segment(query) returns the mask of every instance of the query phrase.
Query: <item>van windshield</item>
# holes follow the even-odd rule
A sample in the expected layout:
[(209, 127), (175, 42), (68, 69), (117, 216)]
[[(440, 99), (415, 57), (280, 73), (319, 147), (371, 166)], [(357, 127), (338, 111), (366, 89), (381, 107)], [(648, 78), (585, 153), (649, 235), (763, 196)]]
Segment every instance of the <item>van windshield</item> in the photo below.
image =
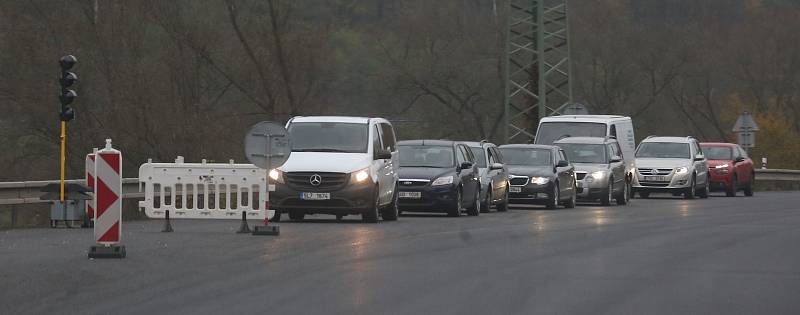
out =
[(564, 138), (573, 137), (605, 137), (607, 132), (607, 128), (606, 124), (600, 123), (578, 122), (546, 122), (540, 124), (536, 137), (535, 143), (538, 144), (552, 145), (556, 141)]
[(548, 149), (538, 149), (516, 148), (500, 148), (505, 164), (511, 165), (532, 166), (552, 166), (551, 157), (551, 151)]
[(608, 164), (607, 160), (606, 145), (600, 144), (588, 144), (568, 143), (559, 144), (557, 145), (564, 150), (569, 161), (573, 163)]
[(646, 143), (641, 143), (636, 152), (636, 158), (670, 158), (689, 159), (691, 158), (689, 144), (685, 143), (654, 142), (653, 142), (644, 142)]
[(453, 147), (447, 146), (423, 146), (404, 145), (398, 146), (399, 156), (399, 163), (400, 167), (419, 167), (442, 168), (455, 167)]
[(288, 130), (292, 143), (292, 152), (331, 152), (354, 153), (367, 153), (369, 141), (368, 124), (350, 123), (326, 122), (303, 122), (301, 123), (290, 123)]

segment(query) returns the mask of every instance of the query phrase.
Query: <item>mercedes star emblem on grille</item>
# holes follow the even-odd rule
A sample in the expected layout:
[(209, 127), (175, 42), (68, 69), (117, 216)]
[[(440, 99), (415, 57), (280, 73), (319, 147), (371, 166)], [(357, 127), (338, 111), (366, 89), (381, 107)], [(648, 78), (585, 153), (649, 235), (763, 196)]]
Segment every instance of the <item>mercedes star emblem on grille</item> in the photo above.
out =
[(318, 174), (313, 174), (315, 175), (310, 176), (309, 181), (310, 184), (314, 186), (318, 186), (320, 185), (322, 181), (322, 177)]
[(658, 175), (658, 170), (656, 169), (652, 169), (651, 172), (652, 175)]

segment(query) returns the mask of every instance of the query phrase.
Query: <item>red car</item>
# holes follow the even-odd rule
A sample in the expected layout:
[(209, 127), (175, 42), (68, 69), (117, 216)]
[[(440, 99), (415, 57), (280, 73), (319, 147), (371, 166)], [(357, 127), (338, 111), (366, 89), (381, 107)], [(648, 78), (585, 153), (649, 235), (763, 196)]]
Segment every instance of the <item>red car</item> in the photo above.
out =
[(727, 196), (731, 197), (736, 196), (737, 191), (742, 190), (746, 196), (753, 196), (753, 189), (755, 180), (755, 176), (753, 163), (745, 151), (739, 145), (730, 143), (701, 143), (700, 145), (707, 160), (710, 174), (711, 189), (718, 191), (725, 191)]

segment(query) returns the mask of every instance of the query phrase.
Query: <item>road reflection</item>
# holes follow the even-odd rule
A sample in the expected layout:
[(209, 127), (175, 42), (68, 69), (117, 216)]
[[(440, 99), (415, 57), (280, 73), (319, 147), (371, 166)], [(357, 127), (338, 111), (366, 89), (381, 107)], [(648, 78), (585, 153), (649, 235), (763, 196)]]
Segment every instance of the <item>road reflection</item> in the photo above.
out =
[(684, 202), (679, 205), (679, 215), (682, 217), (688, 217), (690, 214), (689, 206), (688, 202)]
[(592, 220), (595, 225), (600, 226), (607, 224), (608, 220), (608, 218), (606, 215), (606, 210), (602, 209), (598, 210), (594, 210)]
[(352, 256), (354, 259), (353, 269), (355, 280), (354, 278), (353, 297), (353, 302), (355, 306), (360, 306), (365, 304), (367, 288), (366, 287), (367, 280), (365, 275), (366, 269), (366, 264), (364, 261), (369, 245), (370, 228), (360, 227), (352, 230), (352, 239), (350, 244), (351, 246)]

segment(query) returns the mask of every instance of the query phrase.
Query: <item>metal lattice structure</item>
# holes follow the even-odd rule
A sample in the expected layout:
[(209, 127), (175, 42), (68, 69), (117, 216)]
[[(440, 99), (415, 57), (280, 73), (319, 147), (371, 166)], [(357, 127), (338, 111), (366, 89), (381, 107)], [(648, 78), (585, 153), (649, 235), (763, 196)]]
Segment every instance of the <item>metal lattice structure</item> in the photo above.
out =
[(566, 0), (511, 0), (508, 15), (508, 29), (506, 41), (505, 82), (505, 139), (507, 143), (531, 141), (534, 137), (539, 118), (559, 113), (563, 107), (572, 102), (571, 71), (567, 6)]

